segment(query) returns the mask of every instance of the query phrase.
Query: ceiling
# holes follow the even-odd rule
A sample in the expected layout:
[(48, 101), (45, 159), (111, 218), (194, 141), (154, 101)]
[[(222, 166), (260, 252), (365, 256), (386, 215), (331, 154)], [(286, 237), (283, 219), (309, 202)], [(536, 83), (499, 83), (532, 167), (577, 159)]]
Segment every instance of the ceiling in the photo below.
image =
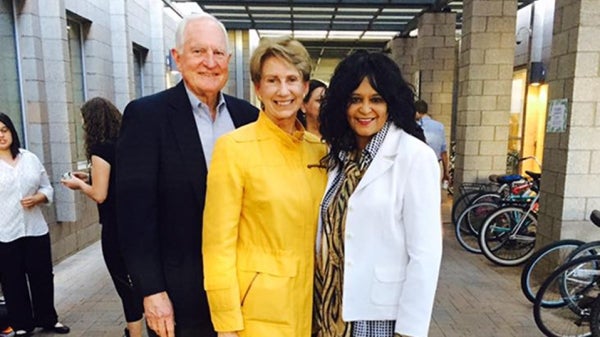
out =
[[(439, 11), (451, 11), (457, 14), (457, 29), (461, 29), (462, 19), (462, 0), (285, 0), (281, 1), (265, 0), (194, 0), (169, 0), (174, 3), (194, 2), (204, 11), (216, 16), (229, 29), (255, 29), (260, 37), (271, 36), (290, 35), (302, 42), (315, 61), (317, 68), (322, 67), (335, 67), (338, 61), (356, 49), (364, 49), (376, 51), (382, 51), (388, 41), (397, 36), (407, 36), (417, 28), (418, 17), (424, 12)], [(536, 0), (518, 0), (519, 8)]]

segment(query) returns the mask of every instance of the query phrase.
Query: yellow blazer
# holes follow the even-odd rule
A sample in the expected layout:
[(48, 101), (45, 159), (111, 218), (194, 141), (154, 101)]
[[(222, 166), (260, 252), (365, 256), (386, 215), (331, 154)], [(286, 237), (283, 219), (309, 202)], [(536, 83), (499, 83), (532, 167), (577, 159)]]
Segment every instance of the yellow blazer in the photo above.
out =
[(314, 253), (319, 204), (326, 184), (326, 171), (316, 165), (326, 152), (326, 147), (313, 135), (301, 131), (291, 135), (283, 131), (261, 112), (257, 121), (223, 136), (216, 141), (208, 177), (203, 232), (204, 285), (207, 292), (212, 321), (216, 331), (239, 331), (240, 337), (309, 337), (311, 333)]

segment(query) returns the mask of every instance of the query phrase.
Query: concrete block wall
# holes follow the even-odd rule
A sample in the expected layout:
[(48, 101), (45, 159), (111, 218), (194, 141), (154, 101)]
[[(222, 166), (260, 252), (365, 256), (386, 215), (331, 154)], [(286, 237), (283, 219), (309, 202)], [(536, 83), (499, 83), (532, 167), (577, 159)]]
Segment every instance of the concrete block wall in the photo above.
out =
[(555, 7), (551, 56), (548, 71), (549, 101), (567, 98), (567, 128), (565, 132), (553, 133), (546, 133), (544, 149), (544, 165), (541, 185), (542, 191), (538, 233), (540, 244), (563, 238), (577, 238), (588, 241), (600, 239), (600, 232), (588, 221), (591, 210), (600, 209), (600, 146), (597, 138), (600, 133), (600, 98), (598, 94), (600, 87), (600, 41), (597, 36), (600, 25), (596, 14), (600, 1), (556, 0)]
[[(236, 30), (228, 30), (228, 35), (231, 54), (232, 56), (229, 65), (229, 79), (225, 88), (224, 87), (224, 92), (231, 95), (249, 100), (252, 94), (252, 85), (249, 68), (249, 62), (253, 46), (250, 45), (250, 35), (248, 31)], [(241, 85), (241, 93), (238, 93), (238, 85)]]
[[(400, 68), (404, 79), (414, 87), (418, 91), (418, 65), (416, 52), (417, 38), (407, 37), (398, 37), (388, 42), (386, 49), (390, 51), (390, 56)], [(419, 92), (414, 93), (419, 96)]]
[(28, 137), (27, 148), (39, 156), (47, 170), (55, 190), (55, 203), (43, 209), (50, 229), (54, 261), (59, 261), (100, 238), (96, 205), (81, 194), (68, 190), (59, 183), (62, 172), (77, 169), (79, 164), (75, 154), (76, 125), (74, 121), (79, 115), (79, 107), (73, 106), (72, 90), (67, 29), (67, 17), (83, 23), (86, 98), (102, 96), (111, 100), (122, 110), (135, 95), (132, 78), (133, 70), (133, 42), (148, 50), (144, 71), (144, 90), (146, 95), (165, 89), (165, 55), (169, 48), (174, 45), (174, 33), (177, 19), (167, 13), (161, 0), (112, 0), (108, 1), (74, 0), (40, 1), (27, 0), (15, 2), (17, 16), (15, 22), (19, 33), (18, 40), (25, 108), (26, 126)]
[(506, 162), (513, 65), (515, 42), (516, 2), (509, 0), (493, 0), (487, 1), (465, 0), (463, 4), (463, 25), (459, 60), (458, 97), (456, 129), (457, 151), (455, 166), (455, 183), (485, 181), (490, 173), (503, 173), (506, 169)]
[(112, 14), (109, 19), (110, 21), (110, 42), (113, 47), (111, 50), (112, 67), (113, 83), (114, 87), (113, 92), (113, 98), (115, 105), (122, 112), (126, 105), (131, 99), (134, 91), (133, 82), (132, 56), (129, 56), (132, 52), (129, 47), (129, 31), (127, 28), (127, 22), (126, 7), (124, 1), (116, 1), (110, 0), (110, 9)]
[(432, 13), (425, 13), (419, 17), (418, 25), (417, 52), (417, 61), (420, 72), (420, 98), (428, 102), (429, 113), (434, 119), (445, 125), (447, 144), (450, 144), (450, 131), (452, 127), (452, 116), (453, 96), (456, 62), (456, 48), (457, 44), (455, 27), (456, 23), (456, 14), (451, 12), (436, 12)]

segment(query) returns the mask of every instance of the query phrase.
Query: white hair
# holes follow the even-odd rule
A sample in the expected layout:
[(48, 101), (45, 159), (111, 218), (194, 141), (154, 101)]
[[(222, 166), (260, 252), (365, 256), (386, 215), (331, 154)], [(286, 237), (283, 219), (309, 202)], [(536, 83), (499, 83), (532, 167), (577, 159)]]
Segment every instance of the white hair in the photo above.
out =
[(187, 26), (190, 22), (198, 20), (211, 20), (217, 24), (221, 28), (223, 35), (225, 39), (226, 47), (227, 52), (229, 52), (229, 41), (227, 31), (225, 27), (217, 18), (212, 15), (208, 13), (203, 12), (201, 13), (193, 13), (184, 17), (179, 23), (177, 27), (175, 38), (175, 47), (178, 52), (181, 53), (183, 52), (184, 38), (184, 33)]

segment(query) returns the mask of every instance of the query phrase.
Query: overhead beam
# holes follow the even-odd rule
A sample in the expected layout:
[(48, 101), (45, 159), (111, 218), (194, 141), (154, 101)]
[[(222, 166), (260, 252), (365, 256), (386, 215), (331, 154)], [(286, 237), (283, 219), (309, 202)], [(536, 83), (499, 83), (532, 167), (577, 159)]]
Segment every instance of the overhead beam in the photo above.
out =
[[(348, 2), (333, 0), (293, 0), (293, 6), (328, 7), (336, 6), (340, 7), (363, 8), (371, 8), (375, 7), (390, 8), (401, 8), (422, 7), (431, 5), (434, 0), (367, 0), (359, 2)], [(200, 6), (210, 5), (233, 6), (253, 6), (276, 7), (280, 7), (284, 5), (288, 5), (288, 1), (257, 1), (229, 0), (211, 0), (207, 1), (203, 0), (196, 0), (195, 2)], [(170, 0), (173, 2), (191, 2), (188, 0)]]
[(387, 42), (375, 41), (356, 41), (349, 43), (348, 41), (332, 40), (325, 41), (321, 40), (299, 39), (297, 40), (301, 41), (306, 48), (326, 47), (327, 48), (337, 49), (348, 48), (348, 46), (359, 46), (366, 49), (374, 49), (383, 47)]
[(408, 36), (410, 32), (418, 27), (418, 22), (421, 15), (425, 12), (434, 12), (449, 11), (448, 3), (453, 0), (435, 0), (435, 2), (429, 6), (426, 10), (424, 10), (416, 15), (405, 25), (401, 31), (400, 36)]
[(367, 24), (344, 24), (334, 23), (330, 25), (324, 24), (302, 23), (296, 22), (292, 28), (291, 22), (262, 22), (255, 19), (251, 22), (234, 21), (232, 20), (220, 18), (220, 21), (229, 29), (237, 29), (244, 30), (248, 29), (269, 30), (325, 30), (348, 31), (401, 31), (405, 28), (405, 24), (400, 23), (392, 25), (388, 24), (373, 24), (370, 26)]

